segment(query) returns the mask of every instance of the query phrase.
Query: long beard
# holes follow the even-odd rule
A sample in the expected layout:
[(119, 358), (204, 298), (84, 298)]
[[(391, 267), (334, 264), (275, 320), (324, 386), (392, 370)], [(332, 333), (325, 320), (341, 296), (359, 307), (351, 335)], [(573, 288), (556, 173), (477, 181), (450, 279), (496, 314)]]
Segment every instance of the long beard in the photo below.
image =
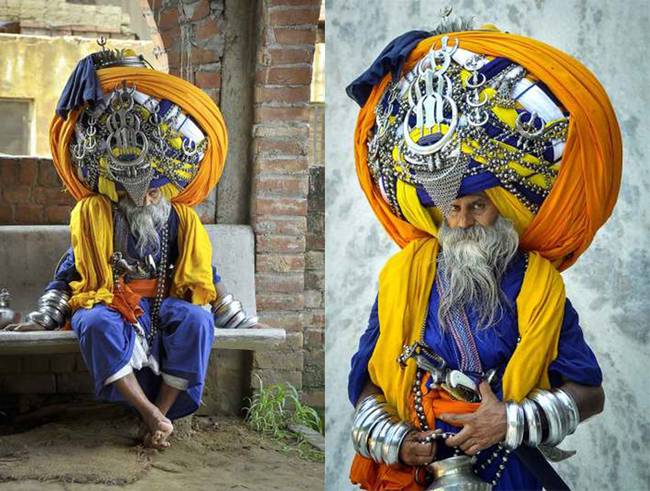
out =
[(494, 225), (485, 227), (478, 224), (466, 229), (448, 227), (444, 222), (439, 232), (442, 258), (445, 264), (444, 273), (448, 289), (440, 302), (438, 313), (439, 324), (444, 330), (448, 325), (450, 315), (456, 308), (471, 306), (478, 317), (478, 328), (487, 327), (498, 321), (502, 314), (502, 304), (506, 299), (501, 290), (500, 283), (504, 271), (517, 252), (519, 239), (511, 221), (499, 216)]
[(127, 197), (122, 199), (118, 202), (118, 206), (126, 218), (129, 225), (129, 229), (131, 233), (136, 239), (136, 248), (141, 258), (147, 253), (155, 255), (160, 251), (160, 239), (159, 232), (167, 221), (171, 208), (171, 204), (163, 196), (158, 203), (144, 206), (138, 206), (129, 198)]

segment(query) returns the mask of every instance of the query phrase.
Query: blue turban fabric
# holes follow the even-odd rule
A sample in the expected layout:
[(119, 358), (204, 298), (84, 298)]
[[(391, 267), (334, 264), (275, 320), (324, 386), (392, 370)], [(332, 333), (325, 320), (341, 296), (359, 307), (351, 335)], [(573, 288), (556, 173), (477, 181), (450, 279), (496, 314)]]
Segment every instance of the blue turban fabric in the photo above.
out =
[(101, 88), (94, 66), (92, 55), (89, 55), (80, 60), (67, 81), (56, 107), (56, 114), (63, 119), (66, 119), (69, 112), (84, 105), (87, 102), (95, 103), (103, 99), (104, 94)]

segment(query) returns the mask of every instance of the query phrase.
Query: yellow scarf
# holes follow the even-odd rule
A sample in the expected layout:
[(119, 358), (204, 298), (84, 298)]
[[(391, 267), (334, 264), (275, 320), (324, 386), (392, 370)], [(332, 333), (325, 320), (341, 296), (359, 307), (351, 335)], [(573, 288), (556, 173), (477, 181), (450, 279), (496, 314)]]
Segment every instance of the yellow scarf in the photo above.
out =
[[(72, 309), (89, 308), (100, 302), (110, 305), (113, 300), (113, 281), (110, 260), (113, 253), (113, 226), (110, 200), (102, 195), (92, 195), (80, 200), (72, 211), (70, 223), (71, 240), (75, 259), (75, 266), (82, 279), (70, 283), (72, 294), (70, 304)], [(194, 304), (202, 305), (213, 301), (216, 297), (211, 268), (212, 248), (207, 232), (193, 209), (183, 204), (172, 203), (179, 217), (178, 240), (179, 256), (175, 266), (175, 272), (170, 290), (170, 295), (179, 298), (188, 298)]]
[[(395, 405), (402, 419), (410, 420), (409, 395), (415, 375), (416, 366), (412, 359), (404, 369), (396, 361), (404, 344), (409, 344), (421, 338), (436, 270), (436, 259), (438, 251), (437, 226), (431, 215), (420, 203), (414, 187), (398, 181), (397, 194), (400, 205), (408, 221), (428, 234), (427, 238), (413, 240), (389, 260), (380, 274), (378, 300), (380, 335), (368, 366), (371, 381), (381, 388), (389, 402)], [(560, 331), (564, 314), (565, 294), (562, 278), (550, 262), (535, 252), (531, 252), (519, 295), (516, 300), (519, 332), (521, 339), (506, 368), (503, 379), (503, 392), (505, 400), (521, 401), (534, 387), (549, 388), (548, 367), (556, 357)]]

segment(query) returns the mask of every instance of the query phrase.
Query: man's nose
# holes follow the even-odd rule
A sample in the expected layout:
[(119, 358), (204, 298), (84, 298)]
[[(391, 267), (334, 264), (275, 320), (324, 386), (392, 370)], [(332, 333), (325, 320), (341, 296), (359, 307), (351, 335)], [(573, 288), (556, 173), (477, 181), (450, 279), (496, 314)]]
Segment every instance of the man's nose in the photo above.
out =
[(470, 210), (461, 210), (458, 217), (458, 227), (463, 228), (468, 228), (474, 225), (474, 219), (472, 215), (469, 211)]

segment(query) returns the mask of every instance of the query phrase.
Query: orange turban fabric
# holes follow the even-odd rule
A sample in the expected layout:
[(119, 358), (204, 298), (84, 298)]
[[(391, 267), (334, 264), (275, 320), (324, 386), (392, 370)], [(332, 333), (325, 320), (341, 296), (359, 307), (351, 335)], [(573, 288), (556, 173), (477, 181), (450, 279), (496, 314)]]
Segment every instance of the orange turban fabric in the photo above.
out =
[[(460, 48), (484, 55), (507, 58), (523, 67), (534, 77), (542, 81), (570, 114), (568, 134), (558, 176), (551, 191), (536, 214), (519, 224), (521, 247), (526, 250), (537, 251), (561, 270), (568, 269), (589, 246), (597, 231), (609, 217), (617, 198), (621, 178), (622, 146), (620, 131), (613, 108), (605, 91), (593, 74), (573, 57), (544, 43), (522, 36), (499, 32), (469, 31), (448, 34), (459, 41)], [(358, 117), (355, 132), (355, 151), (356, 167), (361, 186), (378, 218), (391, 237), (401, 248), (416, 238), (428, 237), (428, 233), (394, 214), (374, 182), (368, 167), (368, 137), (375, 124), (375, 109), (392, 79), (389, 73), (373, 88)], [(439, 35), (422, 40), (412, 51), (405, 62), (404, 71), (410, 70), (443, 36)], [(517, 199), (488, 193), (502, 213), (513, 218), (506, 208)]]

